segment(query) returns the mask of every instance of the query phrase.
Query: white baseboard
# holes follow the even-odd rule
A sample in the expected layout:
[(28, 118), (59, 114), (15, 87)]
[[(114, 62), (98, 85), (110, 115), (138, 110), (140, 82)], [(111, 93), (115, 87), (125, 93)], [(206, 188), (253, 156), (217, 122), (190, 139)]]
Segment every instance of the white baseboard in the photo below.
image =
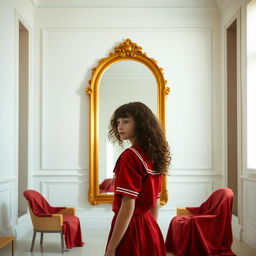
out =
[(0, 236), (13, 236), (15, 232), (15, 229), (14, 231), (13, 226), (8, 226), (4, 225), (6, 226), (0, 226)]
[(256, 232), (255, 230), (245, 229), (244, 227), (242, 234), (242, 240), (251, 246), (251, 247), (256, 249)]
[(239, 240), (241, 240), (242, 239), (241, 232), (242, 229), (240, 223), (239, 225), (239, 220), (237, 216), (232, 215), (232, 226), (233, 236)]
[(18, 218), (18, 223), (15, 227), (16, 239), (19, 239), (26, 235), (33, 229), (31, 221), (29, 214), (26, 214)]

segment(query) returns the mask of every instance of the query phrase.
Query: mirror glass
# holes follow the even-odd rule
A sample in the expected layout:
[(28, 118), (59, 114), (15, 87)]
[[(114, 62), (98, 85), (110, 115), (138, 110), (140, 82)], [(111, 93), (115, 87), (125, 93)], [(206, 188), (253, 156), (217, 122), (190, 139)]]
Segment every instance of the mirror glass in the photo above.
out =
[(149, 68), (140, 62), (131, 60), (122, 60), (111, 65), (105, 71), (101, 78), (99, 86), (99, 133), (99, 157), (98, 161), (99, 171), (98, 175), (99, 193), (104, 194), (112, 194), (113, 192), (112, 180), (113, 176), (113, 170), (116, 160), (124, 149), (130, 146), (129, 142), (125, 141), (123, 149), (118, 143), (112, 144), (108, 139), (108, 128), (112, 114), (113, 114), (116, 108), (126, 103), (138, 101), (142, 102), (150, 108), (157, 117), (157, 83), (153, 74)]

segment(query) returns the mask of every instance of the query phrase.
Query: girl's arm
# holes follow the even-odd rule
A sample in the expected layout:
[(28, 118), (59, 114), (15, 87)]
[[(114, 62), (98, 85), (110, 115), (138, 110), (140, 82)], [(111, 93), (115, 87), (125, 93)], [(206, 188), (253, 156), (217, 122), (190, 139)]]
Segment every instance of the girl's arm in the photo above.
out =
[(156, 201), (155, 207), (150, 209), (151, 213), (157, 222), (158, 215), (160, 204), (160, 199), (159, 197)]
[(127, 196), (123, 196), (121, 206), (117, 216), (112, 235), (108, 245), (107, 250), (105, 254), (105, 256), (110, 256), (115, 255), (115, 251), (117, 247), (124, 235), (127, 229), (134, 211), (135, 205), (135, 199), (131, 198)]

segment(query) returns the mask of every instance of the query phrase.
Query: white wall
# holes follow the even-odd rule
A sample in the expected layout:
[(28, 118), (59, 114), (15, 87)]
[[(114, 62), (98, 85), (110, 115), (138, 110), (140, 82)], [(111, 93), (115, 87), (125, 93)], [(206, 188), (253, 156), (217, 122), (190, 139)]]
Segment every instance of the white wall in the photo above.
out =
[[(17, 187), (18, 181), (18, 111), (18, 64), (19, 60), (18, 55), (18, 45), (19, 19), (32, 33), (33, 21), (33, 6), (29, 0), (19, 1), (11, 0), (9, 1), (0, 1), (0, 28), (1, 32), (0, 55), (1, 55), (0, 62), (0, 83), (1, 87), (0, 98), (0, 118), (1, 122), (0, 129), (0, 210), (0, 235), (9, 235), (15, 232), (15, 227), (18, 223), (18, 191)], [(31, 44), (31, 53), (33, 46)]]
[[(225, 36), (227, 27), (237, 18), (238, 24), (238, 32), (239, 36), (238, 45), (239, 50), (238, 54), (238, 134), (238, 218), (236, 219), (234, 224), (236, 235), (256, 249), (256, 227), (255, 208), (252, 207), (256, 193), (256, 188), (255, 169), (253, 172), (248, 165), (247, 160), (247, 142), (250, 138), (248, 137), (246, 125), (247, 121), (247, 79), (247, 69), (246, 71), (247, 61), (246, 40), (247, 36), (246, 32), (247, 22), (246, 12), (248, 0), (236, 0), (234, 1), (226, 1), (226, 5), (221, 11), (221, 18), (222, 54), (221, 62), (222, 68), (222, 78), (221, 84), (223, 84), (224, 105), (226, 105), (226, 89), (225, 91), (226, 85), (225, 67), (226, 59), (225, 60), (226, 53), (226, 40)], [(224, 134), (224, 144), (226, 140), (226, 134)], [(226, 123), (224, 119), (224, 130)], [(225, 120), (225, 112), (223, 117)]]
[(88, 85), (91, 75), (91, 69), (97, 65), (100, 59), (107, 56), (114, 47), (128, 37), (142, 47), (149, 57), (156, 59), (160, 67), (164, 68), (165, 76), (171, 89), (171, 93), (167, 101), (167, 134), (172, 150), (173, 157), (171, 175), (168, 179), (169, 203), (161, 209), (169, 215), (177, 205), (198, 205), (216, 188), (222, 186), (223, 164), (221, 140), (222, 136), (221, 107), (218, 103), (221, 93), (219, 74), (220, 49), (219, 34), (219, 14), (217, 8), (196, 9), (192, 8), (105, 8), (41, 8), (36, 11), (35, 30), (36, 50), (35, 48), (34, 103), (33, 133), (34, 149), (31, 157), (33, 161), (33, 177), (35, 188), (40, 190), (49, 198), (52, 203), (73, 205), (82, 210), (84, 215), (94, 214), (102, 209), (109, 210), (110, 205), (90, 206), (87, 199), (89, 163), (88, 153), (89, 139), (89, 99), (84, 90)]

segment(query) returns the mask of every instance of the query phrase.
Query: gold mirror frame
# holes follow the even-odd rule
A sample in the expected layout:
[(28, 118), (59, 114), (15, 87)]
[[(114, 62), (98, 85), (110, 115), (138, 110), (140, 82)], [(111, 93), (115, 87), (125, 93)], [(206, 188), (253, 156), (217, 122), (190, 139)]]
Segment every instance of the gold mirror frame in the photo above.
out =
[[(168, 95), (170, 90), (169, 87), (166, 87), (167, 82), (164, 78), (163, 69), (157, 65), (157, 61), (151, 58), (147, 57), (146, 53), (142, 53), (142, 48), (127, 38), (124, 42), (115, 47), (113, 52), (110, 53), (108, 57), (101, 59), (97, 67), (92, 69), (92, 77), (88, 84), (91, 85), (85, 89), (90, 98), (90, 142), (89, 153), (90, 151), (89, 159), (90, 163), (89, 168), (89, 187), (88, 200), (93, 205), (104, 203), (112, 203), (114, 196), (109, 194), (103, 194), (99, 193), (98, 171), (99, 171), (99, 130), (99, 88), (101, 77), (110, 65), (120, 61), (129, 60), (133, 60), (141, 63), (147, 66), (153, 74), (157, 83), (157, 101), (158, 117), (165, 130), (166, 122), (165, 118), (166, 106), (166, 95)], [(168, 200), (167, 183), (167, 177), (163, 176), (162, 189), (160, 199), (160, 204), (162, 205), (166, 204)]]

